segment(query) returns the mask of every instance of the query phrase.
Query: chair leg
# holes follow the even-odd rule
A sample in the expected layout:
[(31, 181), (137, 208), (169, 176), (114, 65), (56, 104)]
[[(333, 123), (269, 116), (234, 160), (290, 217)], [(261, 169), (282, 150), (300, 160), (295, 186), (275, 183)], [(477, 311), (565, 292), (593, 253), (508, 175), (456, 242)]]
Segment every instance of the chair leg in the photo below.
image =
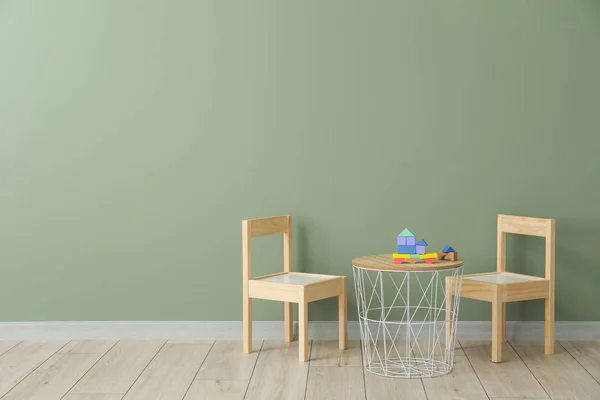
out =
[(446, 295), (446, 347), (447, 349), (454, 345), (453, 334), (453, 328), (454, 330), (453, 321), (453, 314), (452, 316), (453, 309), (453, 305), (455, 301), (455, 296), (451, 293)]
[(289, 302), (284, 302), (284, 338), (286, 342), (293, 342), (293, 304)]
[(555, 306), (554, 299), (552, 297), (545, 299), (545, 354), (549, 355), (553, 355), (555, 352), (555, 341), (554, 337), (555, 321)]
[(501, 321), (502, 327), (502, 334), (501, 338), (502, 342), (506, 342), (506, 303), (503, 303), (502, 310), (502, 323)]
[(308, 362), (308, 348), (309, 350), (308, 341), (308, 303), (303, 301), (298, 304), (299, 314), (299, 362)]
[(454, 308), (455, 296), (452, 283), (451, 277), (447, 277), (446, 280), (446, 300), (445, 298), (446, 312), (445, 318), (446, 324), (446, 347), (447, 349), (454, 345), (453, 334), (453, 315), (452, 315)]
[(243, 302), (243, 352), (247, 354), (252, 353), (252, 298), (246, 297)]
[(492, 362), (498, 363), (502, 362), (502, 348), (503, 344), (502, 337), (503, 325), (502, 316), (502, 312), (504, 304), (497, 296), (492, 302), (492, 355), (491, 353)]
[(339, 349), (343, 350), (347, 349), (348, 336), (347, 331), (347, 288), (346, 277), (343, 277), (343, 283), (342, 294), (338, 298), (338, 308), (339, 330)]

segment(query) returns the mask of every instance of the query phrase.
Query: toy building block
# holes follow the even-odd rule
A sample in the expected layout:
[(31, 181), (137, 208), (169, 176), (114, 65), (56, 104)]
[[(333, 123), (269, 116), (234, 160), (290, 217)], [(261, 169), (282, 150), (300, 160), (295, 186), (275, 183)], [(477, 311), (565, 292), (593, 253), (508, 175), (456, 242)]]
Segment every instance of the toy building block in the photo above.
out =
[(410, 258), (420, 259), (420, 255), (418, 254), (412, 254), (411, 253)]
[(410, 237), (414, 237), (415, 235), (407, 228), (406, 228), (397, 236)]
[(441, 251), (445, 253), (455, 252), (455, 250), (450, 246), (448, 245), (444, 247)]
[(410, 258), (410, 254), (405, 254), (393, 253), (393, 258)]
[(438, 252), (438, 259), (441, 260), (454, 261), (458, 260), (458, 253), (453, 251), (454, 252), (445, 252), (441, 251), (443, 252)]
[(408, 259), (408, 261), (410, 264), (414, 264), (417, 263), (418, 259), (416, 258), (412, 258), (412, 257)]
[(433, 259), (437, 259), (438, 255), (437, 253), (426, 253), (426, 254), (419, 255), (421, 259), (428, 259), (432, 258)]
[(393, 253), (392, 255), (393, 259), (396, 264), (401, 264), (406, 260), (404, 259), (410, 258), (410, 255), (408, 254), (403, 254)]
[(428, 258), (424, 260), (427, 262), (425, 263), (429, 264), (433, 264), (436, 260), (436, 258)]
[(428, 246), (427, 242), (424, 240), (420, 240), (416, 245), (416, 253), (419, 254), (425, 254), (427, 246)]
[(406, 237), (404, 236), (398, 236), (397, 239), (397, 244), (398, 246), (402, 245), (406, 245), (407, 244), (406, 241)]
[(396, 251), (400, 254), (415, 254), (416, 252), (416, 247), (415, 245), (411, 246), (407, 245), (399, 245), (398, 247), (397, 245), (398, 251)]
[(414, 236), (410, 237), (411, 236), (407, 237), (406, 238), (406, 244), (410, 246), (414, 246), (416, 244), (416, 240)]

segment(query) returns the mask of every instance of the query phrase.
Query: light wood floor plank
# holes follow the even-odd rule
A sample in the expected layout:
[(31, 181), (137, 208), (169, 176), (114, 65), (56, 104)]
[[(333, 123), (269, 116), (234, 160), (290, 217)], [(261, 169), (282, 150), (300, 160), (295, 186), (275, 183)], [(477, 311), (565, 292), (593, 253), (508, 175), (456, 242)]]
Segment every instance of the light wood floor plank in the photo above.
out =
[(339, 345), (338, 341), (324, 340), (314, 340), (312, 344), (310, 366), (328, 366), (332, 367), (337, 366), (362, 366), (362, 358), (361, 354), (360, 341), (348, 341), (348, 349), (344, 350), (339, 350)]
[(399, 399), (422, 400), (427, 400), (423, 385), (420, 379), (408, 379), (390, 378), (376, 375), (364, 370), (366, 396), (367, 400)]
[(143, 341), (124, 340), (119, 342), (110, 350), (101, 359), (73, 388), (69, 393), (82, 393), (125, 394), (164, 344), (165, 340)]
[(245, 400), (304, 400), (309, 363), (298, 363), (298, 341), (288, 343), (281, 341), (265, 341), (259, 355), (255, 370), (250, 383)]
[(365, 395), (362, 367), (317, 367), (310, 366), (307, 384), (306, 399), (317, 400), (365, 400)]
[(475, 373), (468, 361), (462, 350), (455, 350), (455, 364), (452, 371), (449, 374), (433, 378), (422, 380), (427, 396), (429, 400), (445, 400), (450, 399), (473, 400), (487, 400), (488, 398)]
[(126, 395), (123, 400), (181, 400), (187, 391), (213, 343), (209, 342), (200, 342), (196, 343), (167, 343), (160, 351), (144, 371)]
[(8, 351), (20, 343), (20, 341), (1, 340), (0, 343), (0, 356)]
[(52, 356), (3, 397), (2, 400), (42, 400), (59, 399), (66, 394), (69, 390), (98, 360), (102, 356), (99, 354), (80, 354), (58, 353)]
[(477, 375), (489, 397), (514, 397), (548, 398), (547, 394), (527, 367), (512, 348), (507, 344), (503, 346), (503, 363), (491, 363), (491, 341), (461, 341), (462, 348), (477, 374)]
[[(197, 379), (224, 380), (250, 380), (259, 352), (255, 351), (250, 354), (243, 354), (242, 341), (219, 340), (215, 343), (197, 375)], [(253, 344), (253, 349), (260, 349), (262, 345), (262, 341), (255, 341)]]
[(244, 380), (195, 380), (189, 390), (184, 400), (243, 400), (246, 389), (248, 385), (248, 381)]
[(8, 351), (0, 357), (0, 397), (7, 392), (36, 368), (64, 346), (68, 341), (58, 341), (40, 342), (29, 341), (22, 342)]
[(62, 352), (67, 352), (77, 354), (104, 354), (112, 348), (118, 341), (92, 340), (75, 340), (70, 342), (59, 351)]
[(600, 399), (600, 386), (588, 372), (560, 345), (555, 345), (555, 355), (544, 355), (544, 342), (511, 342), (516, 351), (538, 380), (553, 400), (567, 399), (588, 400), (595, 400)]
[(600, 341), (561, 341), (560, 343), (593, 377), (600, 383)]
[(529, 397), (490, 397), (491, 400), (546, 400), (548, 399), (547, 395), (546, 397), (539, 398)]
[[(600, 400), (600, 384), (592, 377), (600, 375), (600, 342), (561, 342), (569, 351), (557, 344), (555, 356), (545, 356), (543, 342), (520, 342), (504, 345), (504, 364), (494, 364), (489, 361), (489, 342), (463, 342), (463, 349), (456, 350), (456, 363), (450, 375), (428, 379), (395, 379), (376, 376), (362, 370), (358, 342), (352, 343), (350, 351), (340, 352), (335, 341), (312, 342), (311, 363), (298, 363), (298, 343), (265, 342), (261, 351), (249, 356), (242, 353), (237, 342), (216, 342), (210, 352), (211, 342), (122, 341), (118, 343), (105, 354), (101, 353), (110, 343), (87, 341), (73, 342), (62, 348), (67, 342), (0, 342), (0, 380), (0, 387), (8, 393), (1, 400), (57, 400), (66, 393), (64, 400), (182, 400), (185, 394), (185, 400), (242, 400), (248, 388), (246, 399), (292, 399), (313, 399), (366, 399), (381, 399), (404, 398), (422, 400), (452, 399), (488, 399), (479, 381), (480, 379), (492, 400), (547, 400), (546, 390), (553, 399)], [(251, 379), (222, 379), (223, 376), (248, 377), (251, 372), (255, 368)], [(220, 378), (194, 379), (203, 377), (220, 376)], [(539, 392), (540, 382), (545, 391)]]
[(121, 400), (123, 396), (119, 394), (67, 394), (62, 400)]

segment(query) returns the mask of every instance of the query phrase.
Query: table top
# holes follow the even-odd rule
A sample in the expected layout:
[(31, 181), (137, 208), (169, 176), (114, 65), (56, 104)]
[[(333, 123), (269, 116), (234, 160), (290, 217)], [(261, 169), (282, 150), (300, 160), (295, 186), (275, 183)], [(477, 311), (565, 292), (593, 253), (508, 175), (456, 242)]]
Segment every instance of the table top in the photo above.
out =
[(414, 264), (406, 262), (402, 264), (396, 264), (393, 259), (392, 254), (382, 254), (378, 255), (362, 256), (352, 260), (352, 265), (357, 267), (374, 270), (395, 271), (428, 271), (452, 269), (460, 267), (463, 265), (463, 261), (459, 260), (455, 261), (437, 260), (432, 264), (428, 264), (422, 260)]

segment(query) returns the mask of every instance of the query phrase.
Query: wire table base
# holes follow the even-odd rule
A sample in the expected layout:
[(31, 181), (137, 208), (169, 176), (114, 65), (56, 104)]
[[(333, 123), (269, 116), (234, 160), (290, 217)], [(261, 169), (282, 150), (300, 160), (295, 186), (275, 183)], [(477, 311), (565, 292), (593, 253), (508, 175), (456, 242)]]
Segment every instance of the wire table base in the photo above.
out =
[(352, 265), (357, 299), (364, 369), (375, 374), (390, 377), (411, 378), (432, 377), (446, 374), (451, 371), (454, 360), (456, 331), (460, 297), (453, 294), (460, 292), (463, 269), (462, 265), (458, 267), (420, 271), (414, 268), (410, 270), (380, 270)]

